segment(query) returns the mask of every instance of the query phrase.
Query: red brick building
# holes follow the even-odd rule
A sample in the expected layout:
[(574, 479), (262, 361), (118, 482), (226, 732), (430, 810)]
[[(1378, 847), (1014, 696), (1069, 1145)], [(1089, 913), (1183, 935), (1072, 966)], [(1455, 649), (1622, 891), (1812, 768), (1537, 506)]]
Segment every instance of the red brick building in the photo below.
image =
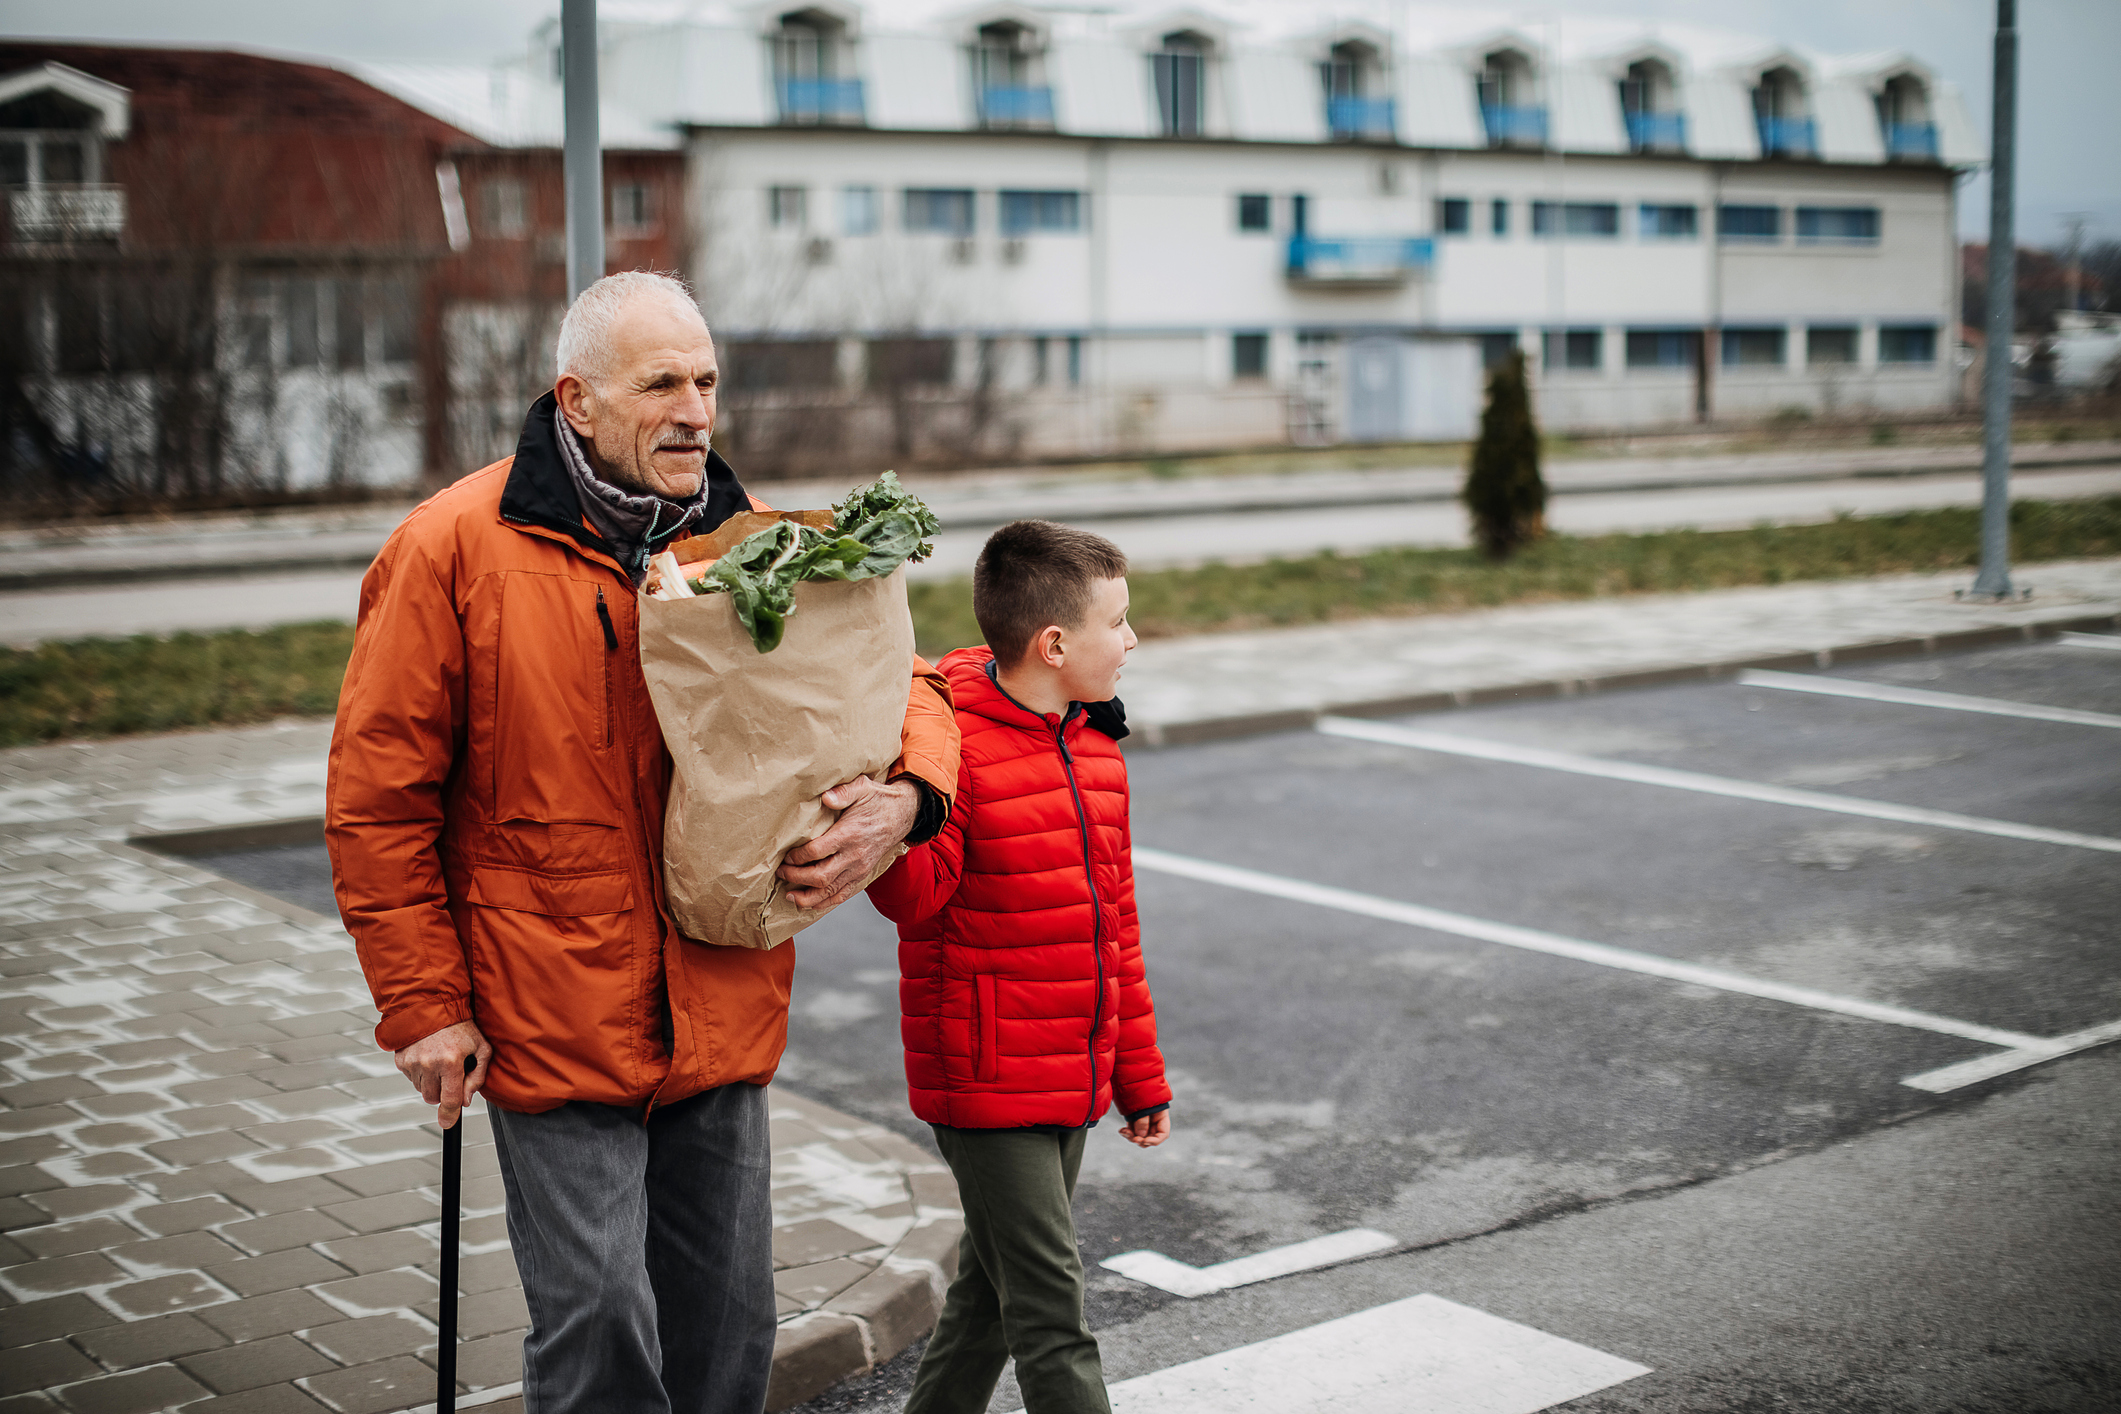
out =
[[(10, 502), (239, 499), (447, 480), (508, 449), (526, 397), (550, 379), (550, 327), (564, 298), (561, 156), (554, 146), (499, 146), (344, 71), (239, 52), (5, 42), (0, 55), (0, 473)], [(673, 151), (608, 155), (610, 268), (678, 266), (681, 160)]]

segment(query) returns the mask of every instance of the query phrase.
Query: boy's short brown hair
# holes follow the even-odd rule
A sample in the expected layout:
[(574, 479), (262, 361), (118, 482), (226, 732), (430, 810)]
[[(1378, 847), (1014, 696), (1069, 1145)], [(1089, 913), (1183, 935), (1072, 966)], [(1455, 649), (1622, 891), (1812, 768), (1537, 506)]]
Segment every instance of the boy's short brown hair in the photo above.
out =
[(1041, 630), (1052, 624), (1071, 629), (1081, 627), (1095, 581), (1123, 577), (1127, 572), (1126, 556), (1114, 543), (1096, 534), (1045, 520), (1020, 520), (1001, 527), (990, 536), (978, 558), (973, 577), (973, 609), (986, 641), (1000, 664), (1011, 667), (1022, 659)]

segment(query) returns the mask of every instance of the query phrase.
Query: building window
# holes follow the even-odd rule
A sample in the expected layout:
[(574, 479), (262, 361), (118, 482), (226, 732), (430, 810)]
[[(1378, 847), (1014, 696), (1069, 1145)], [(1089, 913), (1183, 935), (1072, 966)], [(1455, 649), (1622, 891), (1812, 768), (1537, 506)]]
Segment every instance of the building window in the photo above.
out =
[(505, 239), (521, 239), (529, 234), (528, 195), (525, 183), (517, 178), (497, 178), (486, 181), (481, 188), (481, 222), (484, 233), (490, 238)]
[(843, 234), (850, 236), (867, 235), (876, 232), (880, 223), (876, 189), (868, 186), (850, 186), (841, 190), (841, 222)]
[(1879, 329), (1879, 363), (1928, 364), (1936, 361), (1936, 327), (1929, 325), (1913, 326), (1886, 326)]
[(1161, 51), (1150, 56), (1163, 136), (1197, 137), (1203, 131), (1205, 66), (1208, 42), (1199, 35), (1188, 31), (1164, 35)]
[(1573, 329), (1562, 331), (1547, 331), (1543, 338), (1543, 362), (1547, 369), (1596, 370), (1602, 365), (1602, 331), (1595, 329)]
[(903, 226), (907, 232), (968, 236), (974, 231), (974, 193), (969, 190), (941, 189), (906, 189), (903, 193)]
[(320, 282), (311, 279), (291, 278), (282, 284), (283, 319), (286, 330), (286, 363), (292, 367), (316, 367), (322, 360), (321, 321), (319, 310)]
[(1795, 234), (1799, 243), (1875, 243), (1880, 237), (1881, 213), (1877, 207), (1801, 207), (1795, 212)]
[(1628, 368), (1692, 368), (1698, 360), (1701, 335), (1697, 330), (1628, 330), (1625, 337), (1625, 361)]
[(947, 338), (897, 338), (870, 340), (868, 347), (869, 381), (873, 387), (891, 388), (948, 386), (953, 380), (955, 361), (955, 341)]
[(722, 352), (726, 363), (725, 377), (730, 390), (741, 392), (800, 389), (827, 389), (837, 385), (837, 345), (831, 340), (732, 341)]
[(1858, 358), (1858, 330), (1853, 327), (1833, 327), (1813, 326), (1806, 331), (1806, 360), (1808, 364), (1855, 364)]
[(1664, 205), (1642, 204), (1639, 209), (1640, 235), (1646, 239), (1692, 239), (1698, 235), (1698, 209), (1692, 205)]
[(1271, 230), (1271, 198), (1265, 194), (1242, 194), (1237, 197), (1237, 225), (1241, 232), (1265, 232)]
[(1079, 193), (1071, 191), (1028, 192), (1020, 191), (1004, 191), (999, 194), (1000, 227), (1004, 236), (1017, 236), (1032, 233), (1060, 233), (1075, 232), (1081, 230), (1081, 199)]
[(1785, 363), (1786, 329), (1779, 327), (1764, 328), (1728, 328), (1722, 331), (1721, 348), (1721, 363), (1733, 367), (1756, 366), (1780, 366)]
[(1263, 332), (1245, 332), (1232, 335), (1232, 376), (1236, 379), (1260, 379), (1267, 376), (1268, 335)]
[(647, 184), (634, 182), (614, 184), (611, 193), (611, 225), (615, 232), (625, 234), (640, 234), (652, 230), (656, 222), (655, 190)]
[(1510, 224), (1510, 202), (1505, 199), (1493, 199), (1490, 204), (1490, 224), (1491, 234), (1496, 237), (1505, 237), (1509, 234)]
[(1006, 19), (981, 26), (972, 51), (973, 86), (981, 123), (990, 129), (1051, 128), (1053, 120), (1052, 89), (1045, 81), (1041, 37), (1035, 30)]
[(1080, 386), (1083, 380), (1083, 339), (1079, 336), (1069, 336), (1067, 340), (1067, 381), (1070, 386)]
[(807, 188), (794, 186), (773, 186), (768, 189), (768, 210), (769, 224), (773, 229), (795, 231), (801, 231), (807, 224)]
[(342, 370), (357, 370), (366, 364), (365, 312), (362, 287), (355, 279), (332, 282), (334, 311), (333, 346), (336, 366)]
[(1815, 152), (1816, 134), (1808, 106), (1803, 79), (1796, 71), (1784, 66), (1763, 72), (1752, 94), (1758, 136), (1762, 156), (1811, 157)]
[(1499, 367), (1519, 350), (1519, 335), (1513, 331), (1484, 333), (1480, 337), (1483, 368), (1489, 370)]
[(1718, 236), (1723, 241), (1777, 242), (1781, 235), (1781, 208), (1774, 206), (1725, 204), (1718, 208)]
[(844, 25), (835, 17), (815, 9), (785, 14), (773, 39), (773, 59), (780, 116), (783, 123), (813, 124), (860, 123), (864, 112), (862, 82), (857, 78), (840, 76), (846, 60), (847, 38)]
[(1453, 235), (1469, 234), (1471, 224), (1471, 202), (1464, 198), (1441, 198), (1438, 204), (1437, 226), (1442, 233)]
[(1351, 40), (1335, 45), (1320, 68), (1329, 129), (1335, 139), (1391, 139), (1395, 129), (1394, 100), (1375, 95), (1383, 85), (1385, 66), (1377, 50), (1365, 41)]
[(1685, 116), (1676, 110), (1676, 84), (1670, 68), (1662, 60), (1648, 59), (1632, 63), (1620, 83), (1621, 104), (1631, 149), (1638, 152), (1681, 152), (1686, 146)]
[(1532, 203), (1532, 233), (1536, 236), (1588, 237), (1593, 238), (1617, 237), (1619, 233), (1619, 206), (1614, 203), (1560, 203), (1537, 201)]

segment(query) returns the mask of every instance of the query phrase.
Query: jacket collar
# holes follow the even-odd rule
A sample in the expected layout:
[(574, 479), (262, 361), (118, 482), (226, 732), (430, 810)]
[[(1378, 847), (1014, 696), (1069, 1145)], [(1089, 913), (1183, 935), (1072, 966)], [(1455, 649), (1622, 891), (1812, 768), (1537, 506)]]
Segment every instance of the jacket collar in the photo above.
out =
[[(970, 710), (1007, 725), (1051, 731), (1053, 719), (1036, 712), (1014, 699), (999, 683), (991, 648), (981, 646), (957, 650), (946, 656), (940, 665), (951, 683), (958, 711)], [(1060, 722), (1063, 732), (1072, 734), (1086, 725), (1117, 742), (1130, 734), (1122, 701), (1116, 697), (1105, 703), (1072, 703)]]
[[(557, 396), (550, 391), (533, 404), (526, 417), (500, 501), (502, 519), (518, 525), (534, 526), (564, 535), (582, 549), (619, 566), (619, 557), (612, 546), (585, 523), (578, 493), (556, 440)], [(710, 533), (736, 512), (750, 509), (749, 499), (729, 464), (711, 448), (706, 462), (706, 510), (691, 528), (694, 534)]]

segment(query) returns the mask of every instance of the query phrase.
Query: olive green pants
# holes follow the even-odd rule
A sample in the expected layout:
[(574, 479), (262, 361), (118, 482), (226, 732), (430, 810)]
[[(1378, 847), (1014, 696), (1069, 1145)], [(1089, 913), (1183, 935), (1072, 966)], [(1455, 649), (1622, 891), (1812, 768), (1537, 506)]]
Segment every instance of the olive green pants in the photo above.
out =
[(1088, 1131), (935, 1128), (937, 1142), (957, 1181), (965, 1216), (958, 1270), (915, 1380), (904, 1414), (984, 1414), (1008, 1358), (1013, 1356), (1027, 1414), (1110, 1414), (1098, 1348), (1083, 1319), (1084, 1273), (1070, 1207)]

